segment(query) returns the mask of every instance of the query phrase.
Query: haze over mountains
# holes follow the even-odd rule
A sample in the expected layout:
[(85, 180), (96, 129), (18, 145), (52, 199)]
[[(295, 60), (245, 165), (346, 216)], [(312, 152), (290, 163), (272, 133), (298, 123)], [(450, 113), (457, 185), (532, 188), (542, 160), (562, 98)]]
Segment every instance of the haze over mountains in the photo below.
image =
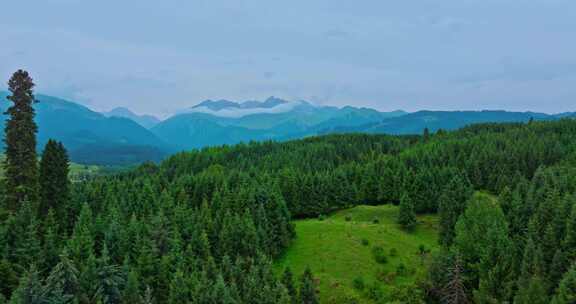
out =
[[(408, 113), (402, 111), (380, 112), (371, 108), (318, 106), (305, 101), (288, 101), (274, 97), (261, 101), (236, 102), (225, 100), (207, 100), (183, 110), (163, 121), (148, 115), (138, 115), (125, 108), (117, 108), (109, 112), (99, 113), (77, 103), (45, 95), (37, 95), (37, 121), (39, 125), (38, 146), (43, 146), (50, 137), (59, 140), (68, 148), (72, 160), (81, 163), (113, 165), (122, 165), (148, 161), (157, 161), (178, 151), (224, 144), (233, 144), (255, 140), (285, 140), (323, 134), (355, 132), (399, 134), (419, 134), (427, 127), (433, 132), (439, 129), (451, 130), (474, 123), (485, 122), (524, 122), (532, 119), (545, 120), (573, 116), (573, 112), (555, 115), (527, 112), (487, 111), (423, 111)], [(5, 111), (9, 103), (4, 101), (8, 93), (0, 91), (0, 110)]]
[(153, 127), (161, 121), (156, 116), (148, 115), (138, 115), (134, 113), (130, 110), (126, 108), (122, 107), (117, 107), (107, 112), (101, 113), (109, 117), (118, 117), (131, 119), (140, 125), (148, 129)]

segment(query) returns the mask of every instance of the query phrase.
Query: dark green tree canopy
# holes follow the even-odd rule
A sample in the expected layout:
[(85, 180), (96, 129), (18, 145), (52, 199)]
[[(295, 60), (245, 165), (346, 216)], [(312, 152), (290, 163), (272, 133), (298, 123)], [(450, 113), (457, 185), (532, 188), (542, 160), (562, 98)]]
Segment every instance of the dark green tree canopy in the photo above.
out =
[(58, 217), (66, 217), (66, 204), (69, 198), (69, 181), (68, 177), (69, 169), (69, 161), (67, 153), (62, 143), (50, 139), (47, 143), (43, 151), (40, 163), (40, 177), (39, 181), (40, 187), (40, 206), (39, 211), (42, 216), (47, 215), (49, 209), (53, 209)]

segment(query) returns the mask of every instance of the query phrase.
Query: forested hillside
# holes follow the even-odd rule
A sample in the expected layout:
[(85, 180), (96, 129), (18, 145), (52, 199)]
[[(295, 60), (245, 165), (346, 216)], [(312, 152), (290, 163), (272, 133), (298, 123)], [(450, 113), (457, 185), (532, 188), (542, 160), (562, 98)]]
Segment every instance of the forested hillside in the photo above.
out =
[[(0, 302), (21, 303), (317, 303), (316, 281), (309, 269), (302, 273), (285, 272), (280, 279), (272, 270), (271, 261), (281, 257), (296, 236), (291, 218), (316, 217), (336, 210), (361, 204), (399, 204), (398, 221), (408, 234), (417, 224), (414, 213), (439, 213), (439, 241), (443, 249), (431, 261), (429, 274), (409, 287), (422, 292), (384, 296), (372, 300), (384, 303), (391, 299), (405, 303), (437, 302), (442, 303), (573, 303), (576, 269), (572, 266), (576, 253), (576, 120), (564, 121), (473, 125), (454, 132), (425, 133), (421, 136), (353, 135), (331, 135), (281, 143), (267, 142), (210, 148), (177, 154), (158, 165), (147, 163), (132, 171), (71, 184), (66, 181), (67, 161), (64, 146), (54, 142), (46, 148), (38, 171), (32, 153), (25, 162), (19, 154), (7, 153), (8, 177), (2, 188), (2, 208), (0, 214)], [(497, 201), (488, 195), (473, 195), (475, 189), (498, 195)], [(19, 163), (26, 164), (25, 176), (14, 170)], [(13, 142), (23, 139), (9, 135)]]
[[(132, 165), (147, 161), (160, 161), (172, 151), (164, 141), (156, 137), (153, 133), (127, 118), (113, 117), (107, 117), (91, 110), (77, 103), (45, 95), (37, 95), (34, 106), (36, 113), (35, 121), (39, 126), (37, 137), (37, 150), (40, 151), (50, 138), (63, 142), (66, 146), (73, 161), (84, 164), (111, 165)], [(9, 106), (9, 102), (6, 98), (9, 94), (0, 90), (0, 129), (4, 129), (7, 116), (5, 113)], [(0, 147), (5, 147), (2, 140)]]

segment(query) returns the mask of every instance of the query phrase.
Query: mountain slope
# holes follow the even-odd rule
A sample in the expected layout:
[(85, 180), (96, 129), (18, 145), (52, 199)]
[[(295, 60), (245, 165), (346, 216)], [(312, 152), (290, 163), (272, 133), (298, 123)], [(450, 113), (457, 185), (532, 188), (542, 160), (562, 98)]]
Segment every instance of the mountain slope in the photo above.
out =
[(262, 130), (255, 130), (237, 126), (223, 124), (213, 119), (209, 115), (197, 113), (179, 115), (157, 125), (152, 130), (156, 135), (181, 150), (186, 150), (208, 146), (212, 146), (226, 144), (234, 144), (244, 141), (270, 139), (271, 137), (266, 136), (267, 132)]
[(127, 118), (132, 120), (145, 128), (149, 129), (153, 127), (161, 121), (154, 116), (150, 115), (138, 115), (134, 113), (128, 109), (123, 107), (117, 107), (110, 111), (101, 113), (108, 117), (116, 117)]
[(319, 132), (323, 134), (330, 133), (342, 133), (355, 132), (374, 133), (397, 134), (421, 134), (426, 127), (433, 132), (440, 129), (449, 130), (457, 129), (474, 123), (497, 122), (526, 122), (531, 119), (542, 120), (556, 119), (562, 117), (564, 114), (552, 115), (542, 113), (526, 112), (490, 111), (420, 111), (397, 117), (388, 118), (378, 122), (374, 122), (359, 126), (349, 126), (337, 125), (331, 128), (325, 128)]
[[(58, 98), (42, 95), (35, 95), (38, 101), (35, 105), (36, 113), (36, 121), (39, 127), (38, 136), (38, 149), (40, 150), (50, 138), (62, 141), (68, 150), (73, 161), (81, 163), (116, 165), (136, 163), (148, 160), (157, 161), (162, 159), (170, 150), (168, 145), (157, 137), (151, 132), (129, 119), (114, 117), (107, 117), (78, 104)], [(7, 92), (0, 92), (0, 111), (4, 112), (11, 104), (5, 99)], [(4, 126), (6, 116), (2, 114), (0, 126)], [(0, 146), (4, 146), (3, 141)]]

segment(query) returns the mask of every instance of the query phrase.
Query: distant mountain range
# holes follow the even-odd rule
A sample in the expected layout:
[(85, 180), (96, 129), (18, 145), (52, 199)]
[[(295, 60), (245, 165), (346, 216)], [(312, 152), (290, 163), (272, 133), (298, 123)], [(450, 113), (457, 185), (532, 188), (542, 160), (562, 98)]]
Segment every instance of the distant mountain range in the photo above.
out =
[[(38, 102), (35, 106), (36, 112), (36, 121), (39, 126), (38, 137), (38, 149), (40, 150), (50, 138), (62, 141), (68, 150), (72, 160), (79, 163), (121, 165), (141, 162), (145, 160), (157, 161), (162, 159), (172, 151), (171, 146), (162, 140), (150, 131), (144, 128), (130, 119), (115, 117), (108, 117), (76, 103), (45, 95), (35, 95)], [(5, 98), (8, 93), (0, 91), (0, 109), (2, 116), (0, 124), (3, 128), (7, 117), (4, 113), (10, 104)], [(5, 147), (2, 140), (0, 147)]]
[[(62, 141), (69, 151), (72, 160), (79, 163), (115, 165), (132, 164), (148, 160), (157, 161), (175, 152), (214, 145), (233, 144), (255, 140), (286, 140), (322, 134), (355, 132), (399, 134), (419, 134), (427, 127), (433, 132), (439, 129), (452, 130), (474, 123), (487, 122), (523, 122), (532, 119), (543, 120), (575, 117), (575, 113), (563, 113), (556, 115), (528, 112), (486, 111), (423, 111), (408, 113), (402, 111), (382, 112), (369, 108), (317, 106), (305, 101), (288, 101), (273, 97), (260, 101), (237, 102), (225, 100), (208, 100), (190, 107), (163, 121), (149, 115), (137, 115), (125, 108), (119, 108), (103, 113), (96, 112), (76, 103), (45, 95), (37, 95), (38, 102), (35, 106), (37, 113), (36, 120), (39, 126), (38, 141), (39, 150), (50, 137)], [(7, 92), (0, 92), (0, 111), (4, 112), (9, 105), (5, 99)], [(5, 115), (0, 123), (3, 127)]]
[(174, 116), (160, 123), (151, 129), (156, 135), (170, 143), (179, 149), (189, 149), (202, 147), (207, 145), (232, 144), (244, 141), (273, 139), (278, 140), (284, 140), (306, 136), (314, 135), (320, 130), (327, 128), (339, 126), (357, 126), (390, 118), (405, 115), (403, 111), (387, 112), (379, 112), (373, 109), (349, 107), (340, 108), (334, 107), (318, 107), (304, 101), (290, 102), (272, 97), (262, 102), (252, 101), (240, 103), (228, 101), (205, 101), (189, 109), (185, 112)]

